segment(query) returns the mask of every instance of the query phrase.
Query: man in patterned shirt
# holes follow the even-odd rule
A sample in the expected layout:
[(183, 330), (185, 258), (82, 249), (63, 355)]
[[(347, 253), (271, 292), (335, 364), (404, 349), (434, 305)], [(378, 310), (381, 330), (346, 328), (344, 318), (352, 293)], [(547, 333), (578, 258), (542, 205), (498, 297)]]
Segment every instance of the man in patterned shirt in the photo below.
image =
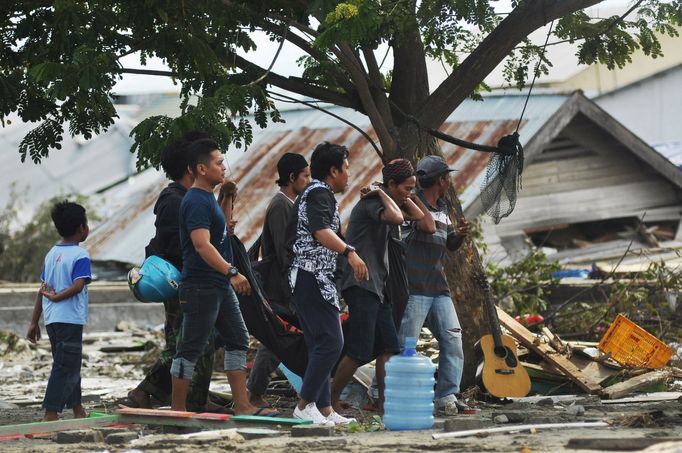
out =
[(353, 419), (345, 418), (334, 411), (331, 405), (330, 384), (330, 374), (341, 353), (343, 340), (339, 317), (339, 301), (334, 279), (338, 254), (346, 256), (357, 281), (368, 280), (368, 269), (353, 247), (340, 238), (340, 221), (338, 207), (334, 194), (344, 192), (348, 185), (348, 151), (346, 147), (325, 142), (316, 147), (311, 158), (311, 170), (312, 180), (297, 200), (287, 228), (287, 244), (291, 258), (289, 281), (293, 292), (292, 297), (302, 328), (308, 352), (308, 363), (304, 376), (298, 404), (294, 411), (294, 418), (311, 419), (314, 423), (330, 425), (350, 423)]

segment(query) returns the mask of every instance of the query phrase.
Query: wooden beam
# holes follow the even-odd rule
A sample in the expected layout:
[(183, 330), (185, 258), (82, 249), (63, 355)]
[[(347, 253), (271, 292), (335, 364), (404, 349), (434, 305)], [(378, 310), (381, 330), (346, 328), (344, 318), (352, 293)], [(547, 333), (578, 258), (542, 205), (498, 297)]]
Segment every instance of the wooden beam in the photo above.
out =
[(12, 436), (18, 434), (22, 435), (38, 433), (49, 433), (69, 430), (84, 429), (115, 424), (119, 422), (119, 415), (113, 415), (106, 414), (102, 415), (92, 415), (86, 418), (41, 422), (30, 423), (0, 426), (0, 436)]
[(540, 343), (537, 337), (513, 318), (501, 309), (497, 308), (497, 312), (500, 323), (518, 340), (529, 349), (538, 354), (546, 361), (550, 363), (563, 372), (570, 379), (582, 389), (588, 393), (598, 393), (603, 390), (601, 386), (590, 377), (583, 373), (563, 355), (559, 354), (547, 344)]
[(234, 415), (207, 413), (181, 412), (168, 410), (125, 408), (118, 410), (120, 423), (130, 423), (169, 426), (192, 427), (211, 429), (220, 429), (233, 428), (240, 424), (271, 424), (291, 426), (301, 424), (311, 424), (312, 420), (278, 417), (255, 416), (249, 415)]
[(639, 451), (656, 444), (667, 442), (678, 442), (682, 441), (682, 437), (660, 437), (656, 438), (644, 437), (629, 437), (625, 438), (571, 438), (565, 446), (570, 449), (581, 450), (614, 451)]
[(646, 388), (663, 382), (672, 376), (672, 372), (669, 370), (658, 370), (637, 376), (628, 380), (614, 385), (604, 389), (603, 394), (607, 396), (610, 399), (618, 399)]

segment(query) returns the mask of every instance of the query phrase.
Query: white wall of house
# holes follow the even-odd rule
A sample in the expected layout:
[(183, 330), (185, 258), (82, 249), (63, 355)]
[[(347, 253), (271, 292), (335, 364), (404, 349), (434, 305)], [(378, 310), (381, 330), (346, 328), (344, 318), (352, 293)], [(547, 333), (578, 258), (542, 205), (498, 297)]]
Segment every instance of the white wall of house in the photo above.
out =
[(652, 144), (682, 140), (682, 75), (682, 65), (669, 70), (658, 73), (650, 77), (593, 99), (596, 103), (646, 142)]

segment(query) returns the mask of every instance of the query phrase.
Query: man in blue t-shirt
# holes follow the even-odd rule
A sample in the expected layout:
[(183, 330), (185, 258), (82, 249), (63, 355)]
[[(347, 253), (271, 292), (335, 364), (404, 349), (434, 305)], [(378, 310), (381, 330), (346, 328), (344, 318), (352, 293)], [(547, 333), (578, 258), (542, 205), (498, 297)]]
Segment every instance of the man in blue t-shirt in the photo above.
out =
[(87, 285), (91, 279), (91, 267), (88, 253), (78, 245), (87, 238), (89, 231), (85, 209), (78, 204), (65, 201), (56, 204), (51, 211), (51, 217), (63, 241), (54, 246), (45, 257), (41, 280), (42, 284), (37, 297), (26, 339), (34, 343), (40, 339), (40, 329), (38, 324), (42, 313), (50, 342), (53, 362), (43, 403), (45, 414), (43, 420), (48, 421), (58, 420), (58, 415), (65, 407), (72, 408), (75, 418), (83, 418), (87, 416), (81, 402), (80, 370), (82, 358), (82, 333), (88, 317), (88, 296)]
[(225, 344), (224, 366), (233, 395), (235, 413), (239, 415), (274, 415), (278, 412), (257, 408), (250, 404), (246, 392), (246, 353), (248, 349), (248, 333), (240, 311), (235, 289), (240, 294), (250, 294), (251, 289), (247, 279), (231, 263), (233, 259), (225, 216), (217, 202), (213, 192), (214, 188), (223, 181), (225, 172), (224, 159), (216, 142), (210, 139), (200, 139), (189, 146), (189, 167), (195, 177), (194, 183), (185, 195), (180, 206), (179, 222), (183, 261), (182, 277), (179, 292), (180, 305), (184, 315), (181, 340), (171, 366), (172, 384), (172, 410), (185, 411), (188, 388), (197, 360), (201, 355), (213, 326), (217, 329)]

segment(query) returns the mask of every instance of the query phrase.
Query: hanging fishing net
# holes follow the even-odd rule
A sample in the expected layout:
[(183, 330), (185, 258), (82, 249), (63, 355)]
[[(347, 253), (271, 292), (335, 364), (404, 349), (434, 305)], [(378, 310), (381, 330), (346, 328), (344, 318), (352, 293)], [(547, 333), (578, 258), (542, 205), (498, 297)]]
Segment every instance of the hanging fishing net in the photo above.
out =
[(524, 157), (522, 145), (519, 140), (519, 133), (515, 133), (501, 138), (497, 145), (497, 149), (486, 168), (485, 178), (481, 188), (481, 199), (484, 211), (498, 224), (502, 218), (509, 216), (515, 207), (518, 192), (521, 188), (521, 178)]

